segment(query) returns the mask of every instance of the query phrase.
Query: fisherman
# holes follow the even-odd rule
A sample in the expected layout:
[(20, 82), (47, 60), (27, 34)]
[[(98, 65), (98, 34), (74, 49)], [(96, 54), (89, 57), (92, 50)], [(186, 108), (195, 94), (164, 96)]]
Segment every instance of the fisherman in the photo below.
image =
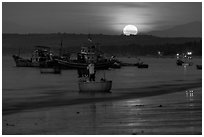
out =
[(89, 71), (89, 80), (91, 81), (95, 81), (95, 67), (92, 61), (87, 67), (87, 68)]

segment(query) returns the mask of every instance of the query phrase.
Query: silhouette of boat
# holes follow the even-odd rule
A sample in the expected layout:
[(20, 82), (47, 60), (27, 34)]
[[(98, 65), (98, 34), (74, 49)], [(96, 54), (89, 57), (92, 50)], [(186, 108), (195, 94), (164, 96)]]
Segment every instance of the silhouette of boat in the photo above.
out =
[(149, 66), (150, 65), (146, 64), (141, 63), (136, 66), (139, 68), (148, 68)]
[[(72, 60), (68, 60), (70, 61), (56, 59), (56, 60), (61, 67), (65, 69), (83, 69), (87, 68), (87, 67), (89, 63), (87, 62), (88, 63), (83, 63), (78, 61)], [(97, 62), (95, 63), (94, 64), (96, 69), (108, 69), (110, 67), (110, 63), (108, 62)]]
[(110, 67), (111, 63), (108, 59), (106, 59), (102, 52), (97, 49), (95, 44), (91, 42), (90, 42), (85, 46), (81, 47), (81, 50), (78, 54), (77, 52), (77, 58), (76, 60), (66, 59), (68, 60), (59, 59), (55, 59), (62, 68), (67, 69), (83, 69), (87, 67), (90, 62), (93, 62), (95, 66), (96, 69), (108, 69)]
[(178, 54), (177, 52), (177, 59), (176, 64), (179, 66), (192, 66), (193, 65), (192, 58), (192, 52), (188, 52), (186, 53)]
[(200, 70), (202, 69), (202, 65), (196, 65), (196, 68)]
[(89, 82), (85, 81), (79, 81), (79, 91), (82, 92), (109, 92), (111, 89), (112, 85), (112, 81), (111, 81), (102, 80), (97, 82), (93, 81), (87, 81)]
[(45, 46), (36, 46), (34, 52), (33, 50), (32, 57), (29, 59), (25, 59), (21, 57), (19, 56), (21, 55), (13, 55), (13, 57), (17, 67), (53, 67), (54, 64), (55, 66), (57, 62), (53, 60), (53, 56), (54, 57), (51, 51), (50, 52), (50, 48)]

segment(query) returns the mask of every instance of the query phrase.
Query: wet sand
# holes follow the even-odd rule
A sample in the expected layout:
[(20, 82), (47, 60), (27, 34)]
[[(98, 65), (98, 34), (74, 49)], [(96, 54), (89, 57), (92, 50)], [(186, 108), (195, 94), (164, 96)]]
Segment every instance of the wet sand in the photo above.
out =
[(98, 95), (93, 95), (92, 98), (75, 99), (71, 100), (66, 100), (66, 96), (62, 95), (53, 97), (46, 97), (38, 99), (37, 98), (30, 98), (30, 102), (24, 100), (20, 103), (15, 104), (15, 100), (12, 104), (6, 103), (3, 99), (3, 106), (2, 127), (4, 135), (13, 134), (28, 134), (26, 135), (34, 134), (41, 135), (50, 134), (48, 135), (57, 134), (63, 135), (68, 134), (82, 135), (86, 134), (109, 135), (114, 134), (118, 135), (153, 134), (175, 134), (173, 135), (181, 134), (185, 135), (192, 134), (202, 134), (202, 89), (197, 87), (202, 87), (201, 82), (187, 83), (172, 85), (170, 84), (166, 85), (162, 85), (137, 89), (133, 89), (138, 92), (131, 92), (115, 96), (114, 95), (105, 97)]

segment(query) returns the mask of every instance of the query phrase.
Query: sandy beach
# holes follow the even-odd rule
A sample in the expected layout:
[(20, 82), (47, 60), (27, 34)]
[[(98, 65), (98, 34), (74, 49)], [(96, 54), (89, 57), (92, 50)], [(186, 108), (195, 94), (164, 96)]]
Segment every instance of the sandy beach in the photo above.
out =
[[(12, 111), (7, 109), (3, 108), (3, 135), (21, 134), (25, 134), (29, 135), (33, 134), (37, 135), (42, 134), (46, 135), (56, 134), (63, 135), (68, 134), (79, 135), (94, 134), (107, 135), (111, 134), (120, 135), (131, 135), (142, 134), (146, 135), (151, 134), (158, 134), (162, 135), (171, 134), (175, 135), (180, 134), (186, 135), (193, 134), (202, 134), (202, 88), (195, 88), (201, 86), (201, 83), (191, 83), (191, 84), (180, 86), (168, 86), (151, 88), (154, 94), (134, 94), (121, 97), (112, 97), (109, 99), (98, 98), (97, 95), (93, 95), (93, 100), (81, 100), (80, 103), (76, 100), (70, 102), (60, 97), (60, 101), (49, 99), (51, 101), (46, 102), (26, 103), (14, 106), (13, 105)], [(165, 94), (161, 93), (161, 90), (166, 93)], [(27, 108), (29, 105), (32, 109)], [(171, 92), (165, 92), (165, 90), (169, 91)], [(145, 91), (141, 89), (142, 92)]]

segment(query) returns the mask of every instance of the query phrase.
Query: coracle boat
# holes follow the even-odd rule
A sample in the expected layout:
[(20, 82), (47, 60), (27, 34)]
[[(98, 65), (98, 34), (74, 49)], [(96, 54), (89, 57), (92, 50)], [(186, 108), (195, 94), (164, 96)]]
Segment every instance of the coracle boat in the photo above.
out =
[(21, 57), (19, 56), (21, 55), (13, 55), (13, 57), (17, 67), (53, 67), (54, 64), (55, 66), (57, 62), (53, 60), (53, 56), (54, 57), (49, 47), (41, 46), (37, 46), (34, 48), (36, 48), (33, 52), (32, 57), (29, 59), (25, 59)]
[(102, 80), (97, 82), (93, 81), (79, 81), (79, 91), (82, 92), (109, 92), (111, 89), (112, 85), (112, 81), (110, 81)]

